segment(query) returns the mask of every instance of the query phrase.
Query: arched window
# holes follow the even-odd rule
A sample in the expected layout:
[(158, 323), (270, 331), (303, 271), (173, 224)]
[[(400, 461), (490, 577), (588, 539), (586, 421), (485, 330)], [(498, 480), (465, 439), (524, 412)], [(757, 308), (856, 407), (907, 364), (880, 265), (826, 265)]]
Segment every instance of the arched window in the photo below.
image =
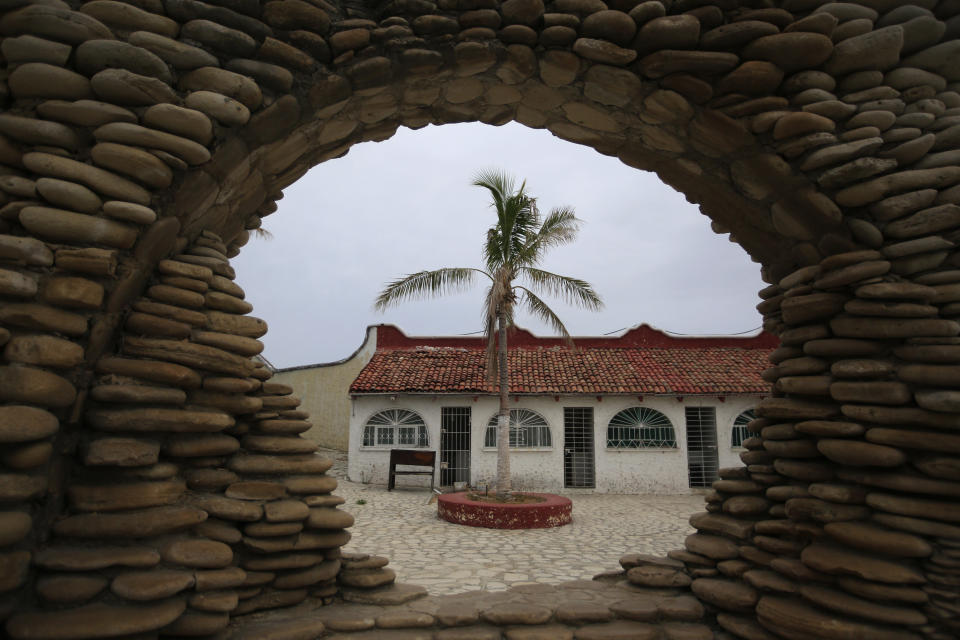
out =
[(747, 428), (747, 424), (756, 418), (755, 412), (752, 408), (739, 414), (734, 421), (731, 437), (731, 447), (737, 448), (743, 446), (742, 442), (751, 436)]
[(401, 409), (387, 409), (374, 414), (366, 423), (363, 434), (363, 447), (428, 447), (428, 442), (426, 425), (420, 415), (412, 411)]
[(674, 428), (667, 416), (656, 410), (646, 407), (631, 407), (616, 414), (609, 422), (607, 432), (607, 447), (619, 449), (630, 448), (676, 448), (676, 437)]
[[(552, 446), (550, 430), (546, 420), (539, 414), (533, 411), (525, 409), (511, 409), (510, 414), (510, 448), (539, 448)], [(484, 447), (493, 448), (497, 446), (497, 420), (498, 414), (494, 414), (488, 423), (484, 440)]]

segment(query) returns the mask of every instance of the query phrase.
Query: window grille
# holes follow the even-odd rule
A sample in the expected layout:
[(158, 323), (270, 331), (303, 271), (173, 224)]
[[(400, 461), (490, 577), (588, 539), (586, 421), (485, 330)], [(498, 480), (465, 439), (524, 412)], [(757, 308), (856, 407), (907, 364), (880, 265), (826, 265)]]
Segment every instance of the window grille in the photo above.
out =
[(457, 482), (468, 482), (470, 478), (470, 437), (471, 407), (441, 407), (441, 439), (440, 449), (441, 461), (440, 482), (441, 486), (449, 486)]
[(595, 488), (593, 407), (564, 407), (564, 486), (568, 488)]
[[(511, 409), (510, 414), (510, 448), (535, 448), (552, 447), (550, 428), (545, 419), (539, 414), (533, 411), (525, 409)], [(485, 432), (484, 447), (494, 449), (497, 445), (497, 420), (498, 414), (494, 414), (491, 418)]]
[(757, 418), (753, 409), (749, 409), (739, 414), (734, 421), (731, 437), (731, 448), (743, 447), (743, 441), (751, 436), (747, 428), (748, 423)]
[(714, 407), (685, 407), (687, 438), (689, 487), (708, 487), (717, 479), (718, 467), (717, 439), (716, 428), (716, 413)]
[(626, 448), (677, 448), (675, 431), (671, 422), (662, 412), (646, 407), (631, 407), (616, 414), (609, 422), (607, 432), (607, 447), (619, 449)]
[(428, 439), (426, 426), (422, 418), (415, 412), (403, 409), (388, 409), (375, 414), (366, 423), (363, 434), (363, 447), (428, 447)]

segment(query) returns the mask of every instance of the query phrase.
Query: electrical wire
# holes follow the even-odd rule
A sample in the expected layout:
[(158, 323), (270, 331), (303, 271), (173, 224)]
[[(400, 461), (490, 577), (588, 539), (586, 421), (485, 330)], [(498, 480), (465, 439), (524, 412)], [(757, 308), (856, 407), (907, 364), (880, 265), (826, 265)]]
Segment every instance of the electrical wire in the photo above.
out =
[(678, 336), (691, 337), (710, 337), (719, 335), (726, 336), (731, 336), (742, 335), (755, 332), (762, 329), (762, 324), (752, 329), (745, 331), (735, 333), (713, 334), (690, 334), (674, 332), (667, 330), (661, 330), (665, 333)]
[(610, 335), (621, 332), (630, 328), (631, 327), (625, 327), (620, 329), (601, 334), (605, 336)]

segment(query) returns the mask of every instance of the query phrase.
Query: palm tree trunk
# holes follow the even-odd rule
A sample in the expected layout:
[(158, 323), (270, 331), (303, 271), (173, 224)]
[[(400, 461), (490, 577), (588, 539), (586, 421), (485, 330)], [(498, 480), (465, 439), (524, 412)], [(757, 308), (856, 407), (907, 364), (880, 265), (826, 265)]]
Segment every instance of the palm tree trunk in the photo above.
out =
[(501, 310), (498, 314), (498, 354), (499, 410), (497, 424), (497, 460), (496, 493), (501, 494), (508, 494), (511, 489), (511, 479), (509, 453), (509, 443), (510, 439), (509, 426), (509, 419), (507, 357), (506, 314)]

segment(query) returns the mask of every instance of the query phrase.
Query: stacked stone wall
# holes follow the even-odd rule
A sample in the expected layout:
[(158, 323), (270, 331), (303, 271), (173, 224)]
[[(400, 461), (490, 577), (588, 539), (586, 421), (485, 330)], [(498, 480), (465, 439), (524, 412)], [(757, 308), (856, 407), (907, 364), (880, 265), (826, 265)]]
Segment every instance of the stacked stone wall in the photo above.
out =
[(724, 469), (707, 500), (707, 512), (690, 518), (698, 533), (687, 538), (685, 551), (671, 555), (701, 573), (691, 586), (697, 596), (718, 608), (720, 626), (741, 637), (763, 637), (763, 627), (785, 637), (829, 637), (830, 632), (851, 637), (955, 637), (957, 630), (957, 552), (960, 542), (956, 502), (960, 489), (955, 383), (957, 338), (951, 271), (903, 268), (899, 258), (925, 253), (924, 248), (945, 246), (946, 240), (918, 227), (909, 240), (895, 241), (878, 249), (836, 254), (816, 266), (802, 268), (761, 293), (768, 300), (766, 321), (777, 325), (783, 341), (764, 376), (774, 383), (775, 396), (761, 402), (742, 458), (746, 467)]
[[(474, 121), (495, 125), (515, 120), (651, 171), (679, 190), (757, 261), (768, 283), (758, 309), (784, 342), (767, 374), (775, 393), (761, 408), (742, 468), (725, 470), (679, 559), (694, 591), (726, 632), (742, 638), (943, 638), (955, 636), (958, 595), (957, 437), (960, 287), (960, 4), (955, 0), (766, 1), (702, 0), (390, 0), (380, 3), (316, 0), (89, 0), (8, 0), (0, 4), (2, 74), (0, 140), (0, 615), (14, 638), (56, 637), (67, 627), (75, 637), (215, 632), (234, 614), (331, 595), (350, 516), (337, 509), (327, 465), (298, 434), (309, 425), (288, 391), (252, 360), (266, 326), (251, 316), (228, 263), (290, 186), (315, 164), (343, 155), (354, 143), (387, 139), (399, 128)], [(340, 581), (378, 585), (391, 579), (390, 571), (357, 563)]]
[[(13, 589), (27, 583), (15, 600), (17, 609), (43, 608), (47, 611), (12, 613), (6, 627), (12, 637), (103, 637), (162, 629), (166, 635), (209, 635), (227, 627), (231, 616), (300, 602), (309, 596), (328, 601), (338, 592), (339, 548), (348, 541), (353, 517), (336, 508), (343, 500), (331, 494), (337, 481), (324, 473), (332, 463), (314, 455), (316, 446), (298, 435), (311, 427), (289, 387), (270, 382), (271, 371), (251, 358), (261, 352), (266, 323), (247, 314), (253, 309), (236, 283), (219, 238), (208, 231), (183, 252), (162, 260), (126, 315), (116, 351), (95, 360), (81, 409), (84, 427), (69, 442), (60, 440), (70, 481), (60, 485), (65, 503), (38, 549), (12, 552), (9, 558), (23, 558), (22, 569), (5, 575)], [(32, 366), (52, 364), (64, 347), (51, 338), (14, 331), (4, 352), (30, 375), (58, 376)], [(49, 445), (23, 426), (30, 420), (56, 428), (57, 418), (36, 406), (10, 405), (4, 407), (7, 424), (31, 443), (11, 451), (12, 458)], [(16, 389), (15, 401), (34, 402), (45, 389)], [(25, 536), (31, 510), (21, 508), (3, 517), (22, 521), (20, 532)], [(29, 474), (6, 476), (9, 483), (43, 479), (40, 468)], [(59, 376), (58, 384), (68, 393), (70, 382)]]

